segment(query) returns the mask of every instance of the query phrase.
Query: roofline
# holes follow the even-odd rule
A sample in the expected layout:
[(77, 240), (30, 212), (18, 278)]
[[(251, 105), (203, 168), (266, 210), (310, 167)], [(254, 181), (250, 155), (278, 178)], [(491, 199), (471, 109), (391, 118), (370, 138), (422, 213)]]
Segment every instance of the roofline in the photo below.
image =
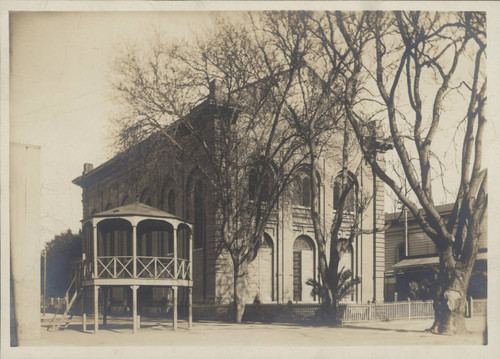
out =
[[(116, 163), (120, 157), (124, 156), (127, 152), (139, 146), (146, 141), (150, 140), (156, 133), (151, 135), (137, 144), (117, 154), (110, 159), (104, 162), (95, 168), (90, 171), (79, 176), (72, 180), (72, 183), (81, 187), (84, 181), (94, 176), (100, 172)], [(210, 98), (206, 97), (202, 102), (197, 105), (190, 111), (189, 116), (192, 117), (198, 115), (201, 110), (205, 107), (213, 104)], [(165, 127), (166, 130), (180, 123), (181, 119), (178, 119), (173, 122)]]
[(97, 213), (93, 215), (84, 220), (85, 221), (91, 220), (93, 218), (113, 218), (134, 217), (147, 217), (156, 218), (171, 219), (175, 219), (191, 225), (194, 224), (189, 221), (188, 221), (183, 218), (173, 215), (167, 216), (155, 215), (151, 215), (129, 214), (120, 214), (102, 215)]
[[(435, 208), (438, 212), (441, 215), (445, 215), (451, 213), (452, 208), (453, 210), (454, 203), (446, 203), (448, 204), (443, 204), (435, 206)], [(385, 215), (385, 221), (392, 221), (396, 220), (400, 217), (401, 213), (402, 212), (396, 212), (390, 213), (386, 212)], [(408, 213), (408, 219), (414, 219), (413, 213), (409, 212)], [(423, 211), (423, 208), (419, 208), (419, 211)]]

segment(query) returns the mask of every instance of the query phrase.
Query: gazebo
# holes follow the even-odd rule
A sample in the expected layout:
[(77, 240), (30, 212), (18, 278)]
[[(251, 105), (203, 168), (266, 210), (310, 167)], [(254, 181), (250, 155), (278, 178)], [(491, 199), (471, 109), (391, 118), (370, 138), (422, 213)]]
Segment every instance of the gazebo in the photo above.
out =
[[(179, 217), (144, 204), (137, 202), (93, 214), (89, 218), (82, 221), (83, 227), (82, 256), (82, 279), (84, 308), (83, 319), (83, 329), (86, 330), (86, 306), (88, 287), (93, 288), (94, 311), (94, 333), (98, 333), (99, 323), (99, 287), (130, 287), (132, 291), (132, 306), (133, 330), (135, 334), (139, 327), (137, 308), (138, 300), (137, 292), (140, 286), (168, 287), (172, 289), (173, 309), (173, 329), (177, 330), (178, 287), (188, 287), (188, 327), (192, 326), (192, 254), (193, 250), (192, 233), (192, 225)], [(104, 307), (102, 324), (106, 324), (106, 307)]]

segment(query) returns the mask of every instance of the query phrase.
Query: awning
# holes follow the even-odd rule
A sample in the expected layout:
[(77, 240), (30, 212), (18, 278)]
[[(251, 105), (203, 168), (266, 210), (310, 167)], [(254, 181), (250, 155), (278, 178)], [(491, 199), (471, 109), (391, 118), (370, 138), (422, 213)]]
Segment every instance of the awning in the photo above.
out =
[[(414, 258), (407, 258), (402, 260), (391, 267), (391, 269), (396, 270), (408, 269), (413, 268), (413, 269), (420, 268), (425, 268), (433, 266), (437, 266), (439, 263), (439, 256), (432, 256), (434, 257)], [(476, 260), (487, 260), (487, 252), (483, 252), (477, 254)]]

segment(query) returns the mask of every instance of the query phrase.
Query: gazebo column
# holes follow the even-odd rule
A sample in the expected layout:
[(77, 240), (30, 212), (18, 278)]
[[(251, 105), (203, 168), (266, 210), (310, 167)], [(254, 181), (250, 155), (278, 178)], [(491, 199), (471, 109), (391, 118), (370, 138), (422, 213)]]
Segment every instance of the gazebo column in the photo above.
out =
[(178, 265), (177, 242), (177, 226), (175, 226), (173, 230), (173, 240), (174, 258), (174, 279), (178, 279)]
[(86, 287), (83, 287), (82, 292), (82, 331), (85, 332), (86, 332), (87, 325), (86, 320)]
[(103, 287), (102, 291), (103, 297), (103, 328), (106, 328), (107, 324), (107, 310), (108, 292), (108, 287)]
[(173, 329), (174, 331), (177, 330), (177, 318), (178, 320), (177, 314), (178, 308), (177, 304), (178, 300), (178, 288), (177, 286), (173, 286), (172, 288), (173, 294)]
[(94, 333), (95, 335), (98, 331), (99, 312), (98, 309), (98, 300), (99, 294), (98, 296), (99, 290), (99, 286), (94, 286)]
[(190, 285), (188, 288), (188, 328), (191, 328), (192, 326), (192, 319), (193, 315), (192, 306), (192, 288)]
[(137, 278), (137, 227), (138, 226), (134, 225), (132, 227), (132, 234), (133, 234), (132, 239), (132, 243), (133, 261), (133, 278)]
[(93, 228), (93, 278), (98, 278), (97, 256), (98, 249), (97, 248), (98, 239), (97, 236), (98, 236), (97, 225), (94, 225)]
[[(193, 237), (191, 233), (188, 234), (189, 238), (189, 280), (192, 284), (193, 278)], [(188, 288), (188, 327), (191, 328), (192, 326), (192, 313), (193, 315), (192, 306), (192, 286), (191, 284)]]
[(133, 306), (133, 332), (134, 334), (137, 333), (138, 329), (137, 307), (137, 291), (139, 287), (140, 286), (135, 285), (131, 285), (133, 286), (130, 286), (132, 290), (133, 303), (132, 308)]

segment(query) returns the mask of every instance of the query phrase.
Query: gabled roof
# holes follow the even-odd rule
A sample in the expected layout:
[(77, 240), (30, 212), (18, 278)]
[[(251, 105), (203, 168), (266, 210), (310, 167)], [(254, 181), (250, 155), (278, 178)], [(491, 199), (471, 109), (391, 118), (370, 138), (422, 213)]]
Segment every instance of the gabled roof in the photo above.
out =
[(134, 202), (136, 203), (129, 204), (114, 208), (101, 212), (93, 214), (92, 217), (96, 217), (100, 218), (105, 217), (129, 217), (133, 216), (148, 217), (158, 218), (175, 219), (185, 222), (185, 220), (179, 217), (172, 214), (139, 202)]

